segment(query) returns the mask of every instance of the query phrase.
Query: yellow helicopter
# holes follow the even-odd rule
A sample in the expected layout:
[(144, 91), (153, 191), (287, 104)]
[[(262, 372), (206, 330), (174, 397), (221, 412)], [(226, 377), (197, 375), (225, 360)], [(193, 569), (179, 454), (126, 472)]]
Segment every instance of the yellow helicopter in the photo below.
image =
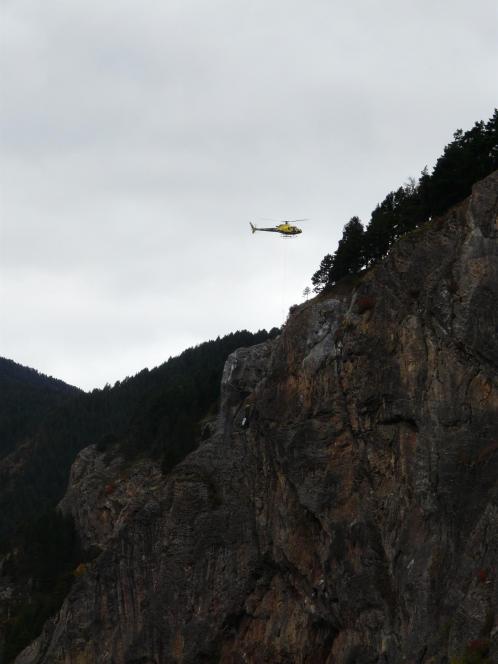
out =
[(291, 221), (283, 220), (278, 224), (274, 227), (268, 228), (259, 228), (254, 225), (250, 222), (250, 226), (253, 234), (257, 231), (272, 232), (278, 233), (285, 237), (290, 237), (295, 236), (302, 233), (302, 231), (299, 227), (293, 224), (296, 222), (306, 221), (308, 219), (296, 219)]

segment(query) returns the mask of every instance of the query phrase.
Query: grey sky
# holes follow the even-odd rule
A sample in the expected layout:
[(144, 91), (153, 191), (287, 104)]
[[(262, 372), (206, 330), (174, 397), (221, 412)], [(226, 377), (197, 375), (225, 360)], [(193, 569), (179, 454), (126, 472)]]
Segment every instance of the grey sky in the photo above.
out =
[[(367, 223), (370, 210), (391, 190), (433, 163), (454, 130), (490, 116), (497, 101), (498, 46), (495, 1), (381, 0), (342, 2), (316, 0), (130, 1), (0, 0), (1, 101), (0, 354), (88, 389), (158, 364), (188, 346), (241, 328), (256, 329), (281, 324), (290, 305), (297, 302), (324, 254), (334, 250), (344, 224), (356, 213)], [(310, 217), (300, 237), (288, 242), (272, 235), (250, 235), (248, 221), (263, 217)]]

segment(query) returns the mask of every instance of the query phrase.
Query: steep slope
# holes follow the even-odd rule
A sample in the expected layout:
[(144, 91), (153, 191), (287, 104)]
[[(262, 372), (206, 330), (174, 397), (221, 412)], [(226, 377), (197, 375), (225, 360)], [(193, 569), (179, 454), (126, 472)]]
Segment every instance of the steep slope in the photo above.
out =
[(498, 172), (475, 186), (471, 198), (395, 244), (386, 260), (364, 275), (355, 289), (340, 288), (296, 308), (279, 338), (231, 354), (224, 368), (221, 407), (215, 432), (163, 480), (154, 460), (131, 465), (92, 446), (78, 455), (61, 509), (73, 515), (85, 544), (97, 544), (103, 551), (77, 579), (58, 616), (46, 624), (43, 635), (16, 659), (17, 664), (160, 664), (173, 662), (383, 664), (498, 661), (497, 595), (498, 525)]

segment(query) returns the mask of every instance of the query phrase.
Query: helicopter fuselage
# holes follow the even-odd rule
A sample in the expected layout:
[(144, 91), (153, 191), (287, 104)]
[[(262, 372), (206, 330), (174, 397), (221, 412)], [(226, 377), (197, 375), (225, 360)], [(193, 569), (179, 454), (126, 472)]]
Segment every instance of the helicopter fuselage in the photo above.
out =
[(284, 222), (274, 227), (266, 228), (261, 228), (255, 227), (251, 222), (251, 228), (253, 233), (257, 231), (272, 232), (287, 236), (297, 235), (303, 232), (299, 227), (286, 222)]

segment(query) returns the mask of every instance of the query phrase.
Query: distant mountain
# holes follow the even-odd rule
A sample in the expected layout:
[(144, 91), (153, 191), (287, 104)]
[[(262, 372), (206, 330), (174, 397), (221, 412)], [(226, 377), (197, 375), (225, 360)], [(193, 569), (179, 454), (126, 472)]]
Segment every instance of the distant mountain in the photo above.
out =
[(0, 357), (0, 458), (10, 453), (27, 439), (40, 424), (49, 412), (59, 407), (71, 397), (82, 392), (77, 388), (69, 385), (60, 380), (45, 375), (33, 369), (21, 365), (9, 359)]
[(73, 386), (69, 385), (63, 381), (41, 373), (35, 369), (21, 365), (12, 360), (6, 358), (0, 357), (0, 387), (4, 388), (12, 385), (19, 384), (36, 388), (43, 388), (48, 391), (63, 393), (73, 393), (80, 390)]

